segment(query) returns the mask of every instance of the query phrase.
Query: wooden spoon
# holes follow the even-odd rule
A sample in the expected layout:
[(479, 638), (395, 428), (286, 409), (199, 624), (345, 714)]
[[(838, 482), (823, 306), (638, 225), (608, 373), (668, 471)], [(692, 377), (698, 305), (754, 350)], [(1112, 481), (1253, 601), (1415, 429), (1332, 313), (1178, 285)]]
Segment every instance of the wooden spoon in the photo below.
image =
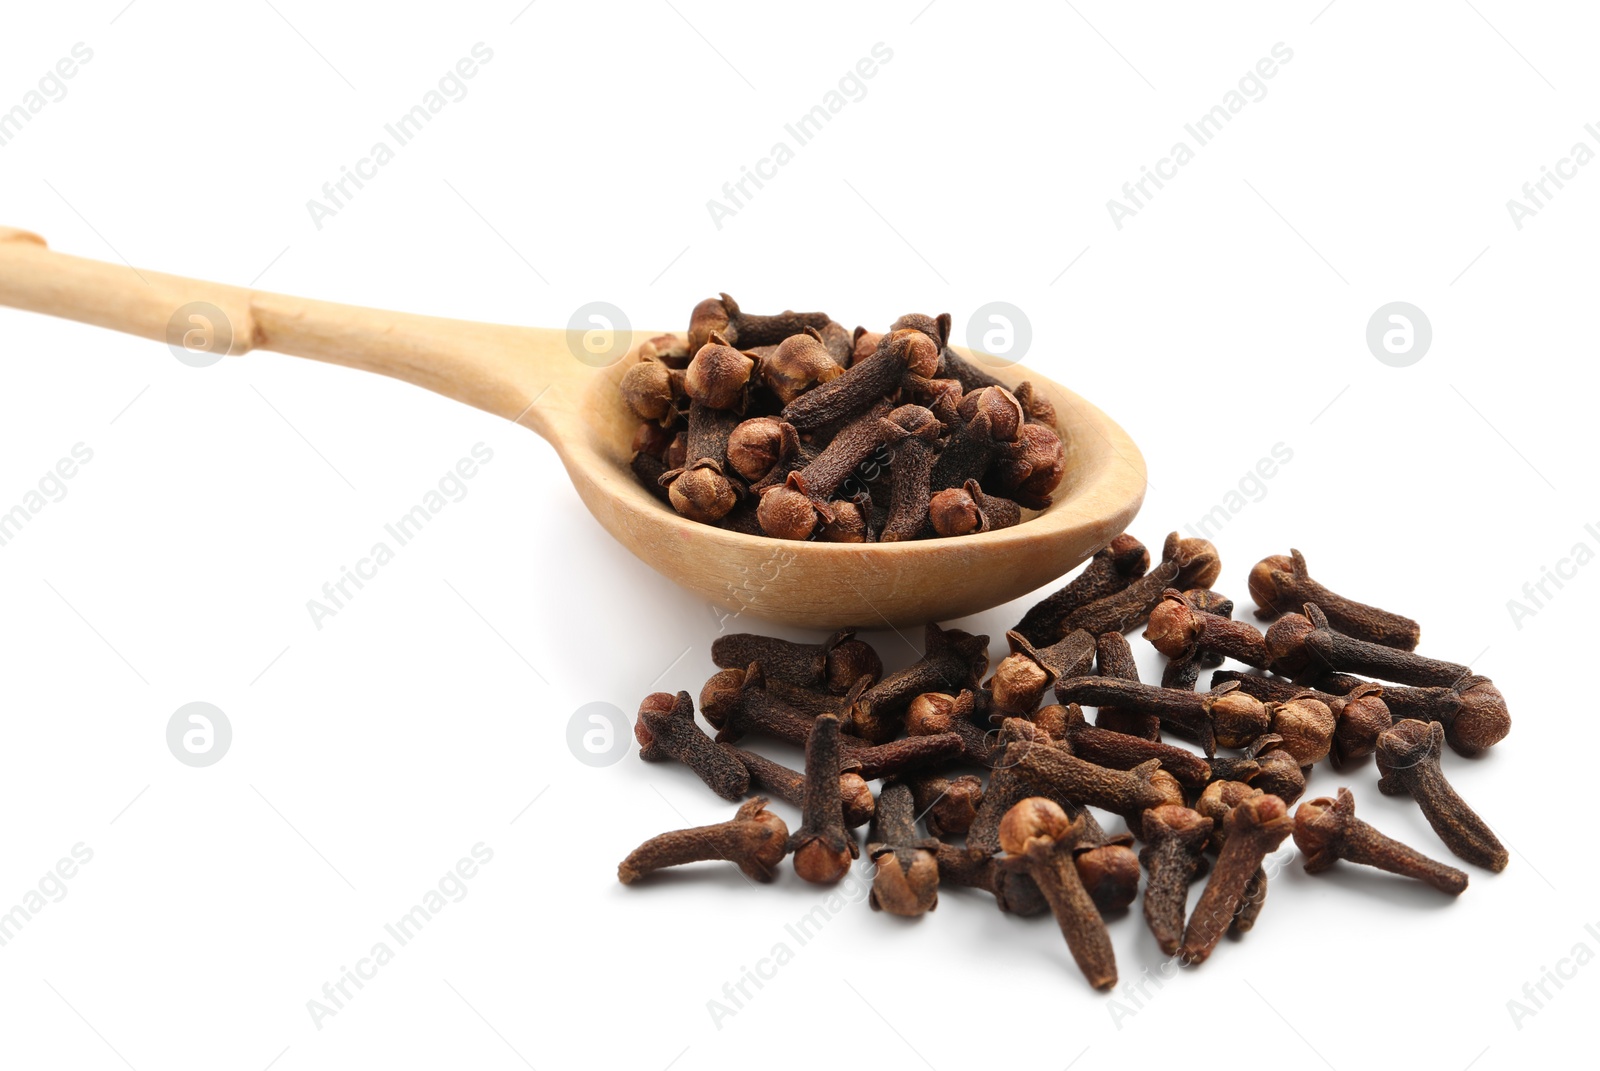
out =
[(663, 331), (633, 331), (624, 357), (602, 368), (581, 360), (566, 331), (467, 322), (335, 304), (171, 276), (54, 253), (36, 235), (0, 226), (0, 303), (172, 343), (189, 336), (189, 348), (236, 356), (258, 348), (388, 374), (529, 427), (553, 445), (585, 504), (607, 531), (646, 564), (703, 599), (736, 613), (817, 629), (898, 627), (959, 618), (1025, 595), (1064, 574), (1125, 530), (1142, 503), (1147, 474), (1141, 453), (1125, 432), (1093, 405), (1034, 372), (999, 366), (992, 373), (1010, 386), (1027, 377), (1055, 405), (1066, 447), (1066, 475), (1050, 508), (1009, 529), (955, 538), (868, 545), (786, 541), (740, 534), (685, 520), (642, 488), (628, 468), (631, 438), (639, 423), (620, 400), (618, 384), (641, 343)]

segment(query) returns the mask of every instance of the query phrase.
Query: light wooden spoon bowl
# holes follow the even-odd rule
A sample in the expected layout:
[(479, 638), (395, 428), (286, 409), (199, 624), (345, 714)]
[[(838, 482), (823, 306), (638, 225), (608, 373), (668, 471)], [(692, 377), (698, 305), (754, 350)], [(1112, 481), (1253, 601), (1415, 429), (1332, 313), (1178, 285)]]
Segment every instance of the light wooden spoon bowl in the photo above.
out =
[(649, 494), (629, 471), (630, 443), (638, 422), (619, 399), (618, 383), (643, 341), (666, 332), (633, 332), (623, 358), (599, 368), (575, 355), (588, 352), (564, 331), (477, 323), (333, 304), (171, 276), (55, 253), (35, 234), (0, 227), (0, 303), (179, 345), (189, 353), (235, 356), (261, 348), (397, 377), (528, 427), (553, 445), (583, 501), (604, 528), (639, 559), (697, 596), (734, 613), (816, 629), (897, 627), (960, 618), (1020, 597), (1063, 575), (1126, 529), (1142, 503), (1146, 482), (1145, 460), (1127, 434), (1095, 406), (1036, 373), (1011, 366), (989, 369), (1008, 385), (1027, 377), (1055, 405), (1066, 450), (1066, 473), (1052, 506), (1011, 528), (977, 535), (886, 544), (827, 544), (749, 536), (686, 520)]

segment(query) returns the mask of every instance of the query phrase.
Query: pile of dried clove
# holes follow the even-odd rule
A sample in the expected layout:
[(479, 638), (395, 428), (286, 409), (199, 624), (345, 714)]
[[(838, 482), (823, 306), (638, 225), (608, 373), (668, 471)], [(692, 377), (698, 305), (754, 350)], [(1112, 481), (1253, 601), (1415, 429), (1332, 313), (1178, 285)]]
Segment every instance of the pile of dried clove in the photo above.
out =
[[(1415, 621), (1340, 596), (1312, 579), (1300, 552), (1264, 559), (1251, 570), (1248, 586), (1268, 631), (1233, 618), (1233, 602), (1210, 588), (1221, 572), (1214, 545), (1172, 533), (1153, 567), (1145, 546), (1126, 534), (1112, 541), (1067, 585), (1033, 607), (1006, 637), (1010, 651), (989, 677), (988, 637), (928, 624), (923, 659), (887, 676), (874, 649), (845, 629), (813, 645), (747, 634), (723, 635), (712, 646), (716, 672), (700, 693), (700, 711), (716, 738), (700, 729), (689, 693), (656, 693), (642, 702), (635, 730), (643, 760), (681, 760), (724, 799), (746, 800), (728, 823), (661, 834), (639, 846), (619, 867), (619, 880), (631, 884), (656, 869), (701, 860), (730, 860), (756, 881), (772, 881), (787, 854), (805, 881), (837, 883), (862, 854), (854, 828), (872, 823), (864, 850), (873, 867), (872, 907), (911, 918), (936, 908), (940, 885), (986, 890), (1004, 912), (1054, 915), (1076, 963), (1094, 988), (1111, 989), (1118, 976), (1105, 920), (1129, 909), (1144, 881), (1143, 916), (1160, 949), (1188, 965), (1205, 961), (1226, 933), (1250, 931), (1266, 904), (1268, 856), (1292, 835), (1307, 872), (1321, 872), (1342, 859), (1419, 880), (1451, 896), (1465, 890), (1467, 874), (1393, 840), (1356, 817), (1350, 790), (1300, 802), (1311, 769), (1324, 759), (1341, 771), (1374, 754), (1380, 793), (1411, 795), (1445, 847), (1465, 861), (1497, 872), (1507, 866), (1507, 851), (1441, 773), (1444, 748), (1475, 756), (1505, 737), (1511, 724), (1502, 693), (1467, 667), (1414, 654), (1420, 631)], [(1168, 661), (1161, 684), (1141, 683), (1125, 633), (1137, 627)], [(742, 747), (747, 737), (768, 737), (805, 748), (805, 769), (793, 771)], [(797, 831), (767, 809), (769, 795), (801, 808)], [(1195, 691), (1200, 673), (1228, 658), (1251, 671), (1217, 671), (1208, 692)], [(1123, 819), (1126, 832), (1107, 832), (1097, 811)], [(1194, 910), (1188, 911), (1190, 884), (1206, 878)], [(1079, 704), (1097, 708), (1092, 724)]]
[(633, 440), (631, 468), (644, 485), (687, 518), (753, 535), (854, 543), (965, 535), (1016, 525), (1026, 510), (1046, 509), (1063, 475), (1063, 446), (1052, 405), (1026, 381), (1013, 391), (949, 348), (950, 316), (904, 315), (881, 334), (858, 326), (853, 333), (824, 313), (747, 314), (726, 293), (695, 306), (685, 342), (670, 334), (651, 339), (619, 383), (624, 401), (641, 421)]

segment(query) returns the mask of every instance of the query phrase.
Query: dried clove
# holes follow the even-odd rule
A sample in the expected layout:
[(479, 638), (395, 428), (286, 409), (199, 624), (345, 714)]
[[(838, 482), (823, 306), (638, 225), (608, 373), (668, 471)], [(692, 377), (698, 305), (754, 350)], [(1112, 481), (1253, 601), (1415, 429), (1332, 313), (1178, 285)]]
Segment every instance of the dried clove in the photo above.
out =
[(1162, 726), (1199, 743), (1209, 757), (1215, 755), (1215, 746), (1236, 747), (1244, 746), (1267, 730), (1270, 720), (1265, 708), (1259, 701), (1240, 690), (1236, 681), (1222, 685), (1205, 694), (1166, 689), (1155, 686), (1100, 677), (1075, 677), (1056, 681), (1055, 692), (1058, 701), (1066, 703), (1076, 702), (1091, 705), (1113, 705), (1154, 715), (1160, 718)]
[(1258, 668), (1265, 668), (1270, 661), (1264, 635), (1251, 625), (1196, 608), (1185, 593), (1168, 588), (1150, 613), (1148, 626), (1144, 636), (1164, 655), (1175, 660), (1197, 656), (1201, 649), (1212, 650)]
[(722, 798), (737, 801), (743, 798), (750, 786), (750, 774), (742, 762), (719, 748), (696, 724), (692, 699), (687, 692), (680, 691), (675, 695), (666, 692), (652, 693), (641, 702), (634, 730), (641, 759), (652, 761), (678, 760), (688, 767)]
[(1304, 675), (1313, 680), (1329, 670), (1363, 673), (1388, 681), (1426, 687), (1431, 686), (1454, 687), (1473, 675), (1469, 667), (1426, 657), (1348, 636), (1333, 630), (1316, 604), (1307, 603), (1304, 615), (1291, 613), (1279, 618), (1268, 631), (1267, 641), (1274, 669), (1298, 678)]
[(844, 825), (842, 803), (838, 785), (841, 772), (838, 716), (825, 714), (818, 717), (806, 745), (805, 781), (802, 825), (789, 838), (788, 849), (794, 856), (793, 864), (796, 872), (804, 880), (819, 884), (833, 884), (842, 879), (859, 853), (859, 845)]
[(1160, 765), (1159, 760), (1150, 760), (1126, 771), (1110, 769), (1079, 759), (1061, 748), (1032, 746), (1016, 758), (1015, 771), (1042, 795), (1060, 796), (1082, 805), (1100, 807), (1125, 818), (1132, 828), (1140, 828), (1142, 812), (1170, 801), (1168, 791), (1151, 782)]
[(1031, 607), (1013, 630), (1035, 645), (1047, 645), (1062, 637), (1060, 625), (1067, 615), (1091, 603), (1115, 594), (1146, 573), (1150, 565), (1149, 553), (1142, 543), (1124, 532), (1094, 555), (1083, 571), (1063, 588)]
[(988, 686), (995, 714), (1028, 716), (1036, 710), (1045, 692), (1059, 679), (1080, 676), (1088, 671), (1096, 652), (1096, 640), (1089, 633), (1079, 630), (1046, 647), (1037, 649), (1018, 633), (1009, 631), (1006, 637), (1012, 653), (1002, 660)]
[[(1130, 646), (1122, 632), (1106, 632), (1096, 638), (1096, 654), (1100, 676), (1138, 683), (1140, 679), (1136, 662)], [(1160, 741), (1161, 724), (1158, 717), (1138, 711), (1126, 711), (1108, 704), (1097, 709), (1096, 725), (1105, 729), (1151, 741)]]
[(679, 830), (661, 834), (645, 842), (628, 855), (618, 868), (619, 882), (630, 885), (653, 871), (699, 861), (724, 860), (734, 863), (749, 879), (768, 883), (775, 878), (777, 866), (786, 854), (789, 831), (780, 817), (766, 810), (767, 799), (758, 797), (742, 804), (733, 819), (719, 824)]
[(940, 874), (936, 854), (939, 843), (933, 838), (919, 838), (917, 834), (912, 790), (907, 784), (895, 783), (885, 787), (880, 796), (875, 823), (875, 839), (868, 844), (868, 857), (876, 867), (869, 900), (872, 908), (904, 917), (917, 917), (936, 908)]
[(712, 662), (722, 669), (741, 669), (759, 661), (768, 684), (781, 683), (806, 688), (825, 687), (835, 695), (843, 695), (860, 679), (876, 680), (882, 673), (882, 663), (875, 650), (866, 641), (855, 639), (855, 629), (841, 629), (820, 643), (809, 644), (746, 633), (733, 633), (721, 636), (712, 643)]
[(1007, 812), (1000, 828), (1000, 842), (1007, 855), (1000, 860), (1003, 867), (1028, 873), (1048, 901), (1077, 965), (1094, 989), (1114, 988), (1117, 978), (1115, 959), (1106, 927), (1080, 878), (1071, 854), (1081, 838), (1083, 816), (1071, 818), (1052, 800), (1036, 797), (1023, 800)]
[(938, 491), (929, 500), (928, 517), (935, 534), (940, 537), (954, 537), (1013, 527), (1021, 521), (1020, 507), (1012, 500), (986, 494), (976, 480), (969, 479), (963, 487)]
[(895, 391), (907, 370), (926, 377), (937, 369), (937, 345), (920, 331), (902, 330), (886, 335), (873, 356), (855, 363), (841, 375), (802, 394), (782, 410), (782, 418), (803, 432), (848, 419), (866, 410)]
[(985, 796), (985, 789), (981, 778), (970, 774), (949, 778), (942, 774), (911, 774), (902, 780), (911, 788), (916, 809), (925, 823), (930, 834), (935, 837), (962, 836), (969, 831)]
[(1267, 710), (1271, 718), (1271, 731), (1282, 739), (1283, 746), (1302, 768), (1312, 766), (1330, 753), (1337, 720), (1329, 706), (1315, 697), (1301, 694), (1285, 702), (1267, 704)]
[(1229, 810), (1222, 824), (1225, 837), (1218, 858), (1184, 934), (1180, 953), (1186, 963), (1198, 965), (1207, 959), (1230, 925), (1266, 855), (1275, 850), (1292, 831), (1294, 824), (1283, 801), (1275, 796), (1262, 794), (1245, 800)]
[(1203, 539), (1184, 539), (1172, 531), (1165, 541), (1161, 563), (1116, 593), (1086, 605), (1065, 616), (1058, 627), (1064, 631), (1083, 629), (1097, 635), (1112, 631), (1126, 632), (1145, 623), (1151, 611), (1168, 588), (1210, 587), (1220, 573), (1220, 560), (1213, 544)]
[(729, 345), (746, 349), (767, 345), (775, 345), (807, 328), (824, 329), (831, 320), (824, 312), (798, 313), (787, 310), (779, 314), (757, 315), (744, 313), (732, 298), (724, 293), (717, 298), (703, 300), (693, 309), (687, 339), (687, 351), (692, 356), (710, 341), (713, 333), (721, 334)]
[(988, 637), (954, 629), (946, 630), (931, 622), (925, 628), (925, 655), (915, 664), (888, 676), (867, 690), (856, 703), (851, 713), (851, 729), (857, 735), (875, 742), (887, 741), (901, 729), (906, 707), (916, 695), (931, 691), (953, 694), (976, 687), (988, 665)]
[(1304, 868), (1309, 874), (1325, 871), (1342, 859), (1420, 880), (1447, 894), (1458, 895), (1468, 886), (1468, 875), (1459, 869), (1440, 863), (1385, 835), (1355, 816), (1353, 797), (1348, 789), (1340, 787), (1336, 800), (1323, 797), (1301, 803), (1295, 814), (1294, 840), (1304, 859)]
[[(749, 775), (750, 785), (797, 807), (803, 807), (805, 779), (803, 774), (762, 756), (728, 743), (716, 744), (743, 764)], [(839, 778), (844, 824), (853, 828), (869, 823), (875, 812), (875, 800), (869, 785), (857, 772), (845, 772)]]
[(1293, 548), (1288, 556), (1276, 555), (1265, 558), (1252, 568), (1248, 582), (1249, 589), (1258, 606), (1257, 618), (1270, 620), (1285, 613), (1297, 611), (1306, 603), (1314, 603), (1324, 612), (1334, 628), (1345, 635), (1405, 651), (1415, 650), (1420, 638), (1420, 626), (1412, 619), (1342, 597), (1311, 578), (1303, 555)]
[(1065, 736), (1073, 754), (1089, 762), (1112, 769), (1130, 770), (1152, 759), (1160, 760), (1161, 767), (1186, 788), (1201, 789), (1211, 780), (1211, 763), (1183, 748), (1089, 725), (1076, 703), (1065, 707), (1067, 714)]
[(1181, 945), (1189, 885), (1203, 869), (1205, 858), (1202, 853), (1211, 836), (1213, 820), (1187, 807), (1164, 805), (1146, 811), (1143, 816), (1142, 835), (1145, 845), (1138, 854), (1148, 873), (1144, 898), (1144, 912), (1147, 923), (1162, 952), (1168, 956), (1177, 954)]
[(961, 760), (966, 745), (958, 733), (949, 732), (932, 735), (907, 737), (871, 746), (851, 746), (847, 748), (844, 761), (845, 768), (857, 773), (866, 780), (904, 776), (914, 772), (944, 769)]
[(1378, 736), (1377, 763), (1380, 774), (1378, 789), (1386, 795), (1409, 794), (1415, 799), (1427, 820), (1443, 842), (1460, 858), (1499, 873), (1508, 865), (1509, 854), (1490, 828), (1465, 802), (1444, 777), (1440, 765), (1445, 731), (1440, 724), (1404, 719)]
[(956, 733), (963, 741), (962, 760), (977, 765), (990, 764), (993, 743), (988, 734), (971, 720), (975, 705), (975, 692), (965, 690), (956, 696), (935, 692), (924, 693), (916, 697), (906, 709), (906, 731), (913, 737), (922, 737), (946, 733)]

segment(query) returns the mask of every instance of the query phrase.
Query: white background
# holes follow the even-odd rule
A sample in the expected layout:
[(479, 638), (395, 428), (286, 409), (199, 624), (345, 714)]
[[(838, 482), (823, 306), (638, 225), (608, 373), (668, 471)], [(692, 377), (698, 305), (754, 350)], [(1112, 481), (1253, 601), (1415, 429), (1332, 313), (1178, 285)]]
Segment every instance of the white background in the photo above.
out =
[[(12, 7), (0, 45), (0, 108), (14, 105), (79, 41), (94, 58), (0, 153), (0, 223), (36, 230), (65, 252), (278, 291), (449, 316), (560, 327), (582, 302), (613, 301), (636, 326), (682, 330), (693, 302), (726, 288), (752, 311), (815, 307), (876, 328), (905, 311), (953, 312), (959, 336), (983, 302), (1011, 301), (1033, 325), (1027, 363), (1100, 404), (1142, 444), (1152, 483), (1134, 532), (1152, 546), (1221, 503), (1279, 442), (1294, 455), (1216, 534), (1231, 595), (1256, 559), (1297, 545), (1331, 586), (1419, 616), (1425, 653), (1472, 663), (1510, 698), (1513, 734), (1479, 762), (1446, 754), (1447, 774), (1514, 850), (1502, 876), (1479, 870), (1458, 902), (1371, 872), (1281, 873), (1256, 931), (1142, 996), (1127, 987), (1162, 962), (1137, 910), (1111, 924), (1124, 985), (1112, 998), (1087, 989), (1049, 919), (1003, 918), (984, 894), (947, 890), (936, 913), (909, 925), (851, 904), (802, 948), (784, 930), (828, 896), (792, 875), (759, 890), (716, 866), (639, 889), (618, 886), (614, 864), (644, 836), (731, 813), (681, 767), (582, 764), (567, 747), (568, 717), (592, 701), (632, 712), (647, 691), (701, 687), (718, 617), (628, 556), (586, 514), (549, 447), (524, 430), (400, 383), (266, 353), (191, 369), (158, 344), (1, 309), (0, 508), (11, 508), (79, 441), (94, 457), (0, 554), (6, 743), (0, 753), (0, 907), (18, 903), (80, 841), (94, 856), (0, 951), (1, 1063), (82, 1068), (346, 1067), (801, 1066), (819, 1058), (920, 1064), (1115, 1067), (1147, 1047), (1212, 1062), (1501, 1068), (1559, 1059), (1581, 1037), (1600, 972), (1587, 962), (1536, 1008), (1521, 991), (1600, 936), (1584, 807), (1594, 704), (1584, 693), (1596, 569), (1581, 565), (1536, 608), (1522, 589), (1583, 545), (1600, 550), (1592, 466), (1594, 257), (1600, 167), (1586, 167), (1519, 229), (1505, 207), (1600, 121), (1594, 15), (1581, 6), (1464, 2), (1117, 6), (1102, 2), (745, 5), (704, 0), (353, 5), (115, 1)], [(319, 631), (305, 606), (480, 441), (495, 453), (456, 502)], [(494, 58), (399, 157), (319, 230), (305, 207), (480, 40)], [(319, 1030), (306, 1007), (480, 841), (494, 854), (453, 902)], [(1294, 53), (1255, 100), (1119, 230), (1105, 206), (1281, 42)], [(881, 41), (894, 53), (854, 101), (720, 229), (705, 207)], [(1379, 797), (1372, 765), (1313, 774), (1313, 792), (1352, 786), (1363, 817), (1427, 852), (1449, 858), (1410, 801)], [(167, 751), (168, 717), (195, 699), (224, 709), (235, 737), (222, 762), (194, 770)], [(1434, 344), (1413, 367), (1386, 367), (1365, 346), (1367, 318), (1396, 299), (1426, 311)], [(707, 1010), (781, 941), (795, 953), (731, 1018)], [(1028, 599), (955, 624), (1000, 639)], [(913, 661), (920, 636), (870, 635), (892, 668)], [(1135, 638), (1146, 680), (1160, 660)]]

